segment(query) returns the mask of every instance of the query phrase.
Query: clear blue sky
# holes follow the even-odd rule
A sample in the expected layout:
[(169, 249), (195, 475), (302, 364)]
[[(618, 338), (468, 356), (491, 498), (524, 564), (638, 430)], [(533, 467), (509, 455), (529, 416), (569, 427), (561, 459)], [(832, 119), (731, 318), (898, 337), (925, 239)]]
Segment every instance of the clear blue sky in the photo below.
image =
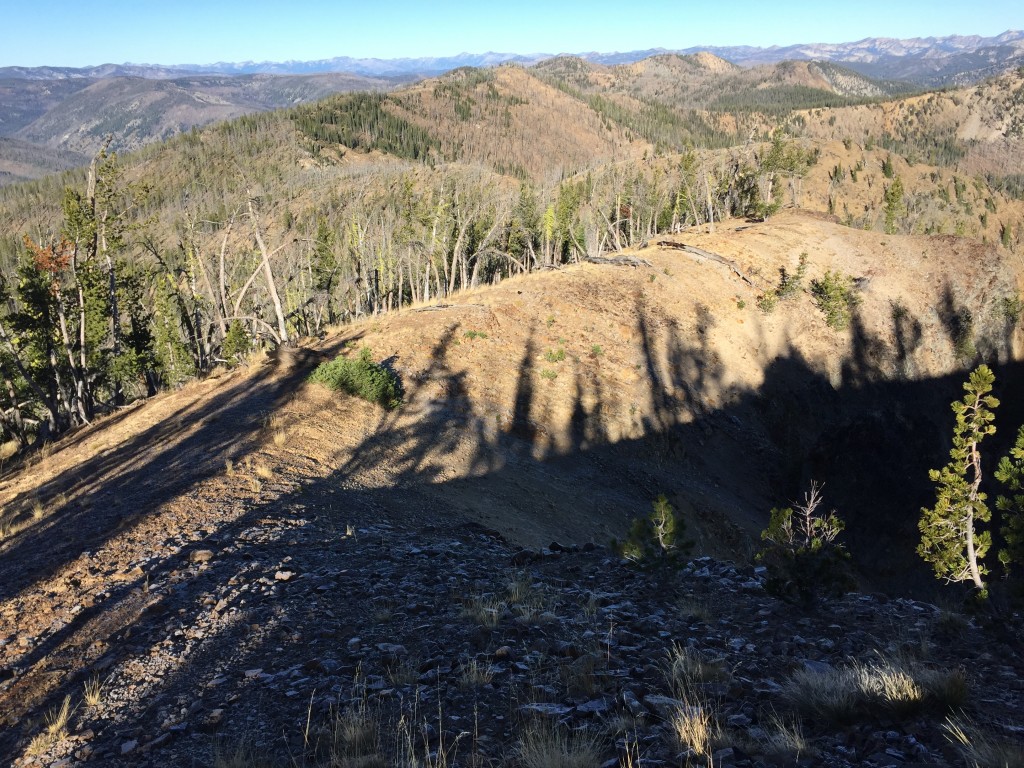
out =
[(760, 45), (851, 41), (871, 36), (914, 37), (966, 34), (994, 35), (1009, 29), (1024, 29), (1024, 0), (862, 0), (858, 2), (734, 0), (714, 4), (692, 0), (597, 0), (562, 2), (555, 0), (479, 0), (379, 0), (375, 2), (312, 0), (5, 0), (0, 35), (0, 66), (80, 66), (105, 63), (207, 64), (222, 61), (310, 60), (343, 56), (388, 58), (492, 51), (524, 53), (604, 52), (711, 45)]

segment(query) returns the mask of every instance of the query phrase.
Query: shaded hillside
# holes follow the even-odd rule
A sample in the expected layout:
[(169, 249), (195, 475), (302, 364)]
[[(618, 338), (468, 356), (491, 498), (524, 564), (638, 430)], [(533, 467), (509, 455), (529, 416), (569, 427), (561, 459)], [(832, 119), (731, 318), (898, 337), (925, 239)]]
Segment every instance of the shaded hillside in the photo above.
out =
[[(1021, 387), (1021, 330), (994, 318), (990, 306), (1015, 288), (1019, 268), (998, 251), (953, 238), (882, 237), (794, 211), (762, 224), (722, 223), (715, 232), (669, 237), (633, 254), (648, 265), (583, 264), (509, 280), (441, 302), (366, 319), (308, 348), (280, 351), (126, 410), (67, 436), (0, 483), (6, 538), (0, 546), (3, 627), (0, 713), (8, 725), (1, 746), (19, 755), (39, 729), (32, 719), (95, 673), (111, 685), (99, 702), (75, 714), (76, 740), (44, 739), (42, 754), (55, 758), (86, 746), (111, 765), (129, 764), (143, 748), (172, 762), (212, 750), (189, 735), (220, 732), (234, 740), (306, 717), (311, 696), (317, 723), (331, 711), (306, 685), (346, 708), (351, 677), (366, 674), (373, 702), (390, 707), (389, 693), (426, 675), (437, 696), (456, 691), (456, 668), (426, 662), (458, 653), (489, 663), (541, 651), (542, 668), (509, 668), (476, 700), (487, 755), (510, 755), (518, 727), (532, 714), (587, 719), (587, 706), (628, 714), (655, 754), (676, 755), (658, 736), (658, 698), (632, 708), (618, 682), (658, 695), (657, 659), (689, 637), (758, 684), (727, 686), (715, 705), (741, 729), (763, 715), (753, 704), (784, 706), (779, 687), (804, 658), (827, 664), (907, 649), (905, 608), (916, 616), (936, 609), (856, 595), (805, 614), (767, 597), (753, 571), (700, 560), (679, 579), (632, 574), (600, 548), (663, 492), (681, 512), (699, 551), (745, 561), (771, 507), (787, 503), (817, 479), (849, 525), (847, 537), (865, 587), (931, 591), (937, 584), (913, 554), (917, 514), (933, 493), (926, 472), (946, 459), (954, 399), (971, 360), (958, 359), (953, 319), (967, 309), (976, 317), (974, 345), (995, 360), (1000, 396)], [(809, 280), (835, 269), (857, 276), (861, 302), (848, 331), (833, 331), (802, 292), (763, 316), (755, 299), (806, 251)], [(317, 361), (366, 346), (402, 379), (405, 403), (392, 413), (304, 382)], [(1017, 694), (982, 657), (971, 669), (968, 705), (989, 724), (1013, 713)], [(587, 614), (615, 624), (595, 653), (613, 670), (579, 689), (550, 660), (589, 658)], [(806, 726), (815, 747), (849, 761), (879, 749), (872, 724), (853, 741), (813, 718)], [(550, 596), (516, 622), (502, 585), (501, 562)], [(942, 752), (941, 712), (907, 726), (936, 765), (959, 759)], [(534, 687), (545, 669), (555, 674), (541, 698), (504, 687), (531, 673)], [(475, 700), (446, 700), (443, 718), (468, 716)], [(1021, 414), (1009, 398), (999, 428), (1010, 431)], [(512, 714), (511, 729), (490, 730), (497, 711)], [(591, 561), (568, 548), (575, 543), (599, 546)], [(971, 633), (974, 651), (997, 640)], [(903, 629), (898, 638), (880, 633), (891, 620)], [(617, 661), (640, 652), (643, 665)], [(270, 751), (311, 747), (291, 741)], [(242, 693), (255, 685), (272, 699)]]
[[(942, 459), (950, 418), (947, 409), (969, 364), (954, 333), (963, 310), (974, 316), (971, 342), (980, 355), (1008, 363), (1020, 354), (1019, 330), (992, 312), (1016, 288), (1017, 268), (996, 250), (949, 238), (880, 237), (793, 212), (758, 226), (733, 225), (714, 234), (691, 235), (639, 253), (652, 267), (578, 266), (463, 294), (429, 311), (408, 310), (359, 323), (342, 335), (387, 360), (406, 385), (407, 404), (387, 418), (348, 403), (335, 414), (313, 390), (289, 403), (277, 421), (274, 405), (244, 407), (288, 427), (289, 440), (270, 449), (280, 460), (345, 471), (353, 484), (416, 489), (447, 509), (502, 532), (508, 539), (537, 547), (550, 539), (602, 542), (612, 537), (659, 492), (670, 493), (710, 553), (741, 555), (772, 506), (796, 497), (812, 478), (835, 486), (828, 499), (845, 513), (857, 556), (869, 557), (871, 578), (906, 586), (908, 574), (921, 572), (906, 540), (930, 491), (926, 470)], [(31, 498), (59, 498), (71, 510), (93, 506), (78, 494), (138, 494), (138, 504), (153, 505), (187, 491), (192, 460), (201, 476), (216, 474), (244, 441), (240, 434), (199, 458), (177, 451), (165, 491), (133, 486), (118, 461), (81, 473), (82, 485), (61, 474), (96, 451), (87, 428), (41, 465), (8, 480), (3, 492), (14, 523)], [(755, 306), (757, 297), (774, 284), (779, 266), (792, 269), (800, 252), (808, 252), (811, 279), (833, 269), (858, 277), (862, 301), (849, 331), (832, 331), (804, 293), (766, 317)], [(163, 431), (179, 428), (164, 417), (213, 381), (170, 394), (114, 421), (125, 426), (95, 431), (96, 439), (110, 448), (135, 434), (132, 422)], [(670, 247), (679, 241), (719, 254), (754, 283), (746, 283), (724, 266)], [(855, 488), (861, 461), (882, 471), (873, 492)], [(876, 516), (905, 521), (872, 540)], [(589, 487), (586, 498), (564, 490)]]

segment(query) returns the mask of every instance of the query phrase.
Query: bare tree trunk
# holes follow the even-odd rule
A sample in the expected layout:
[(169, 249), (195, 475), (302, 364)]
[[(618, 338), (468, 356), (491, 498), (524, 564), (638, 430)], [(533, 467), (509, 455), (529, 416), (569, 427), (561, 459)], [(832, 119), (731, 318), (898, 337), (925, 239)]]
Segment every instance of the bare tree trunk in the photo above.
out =
[(17, 398), (17, 393), (12, 381), (5, 370), (0, 369), (4, 386), (11, 404), (10, 413), (10, 417), (4, 412), (4, 420), (9, 430), (14, 433), (21, 447), (25, 447), (27, 443), (25, 428), (20, 405)]
[(250, 197), (248, 204), (249, 213), (253, 223), (254, 235), (261, 253), (262, 259), (261, 264), (277, 320), (279, 338), (281, 343), (287, 343), (289, 339), (281, 301), (279, 295), (270, 261), (272, 255), (269, 251), (263, 237), (257, 214)]

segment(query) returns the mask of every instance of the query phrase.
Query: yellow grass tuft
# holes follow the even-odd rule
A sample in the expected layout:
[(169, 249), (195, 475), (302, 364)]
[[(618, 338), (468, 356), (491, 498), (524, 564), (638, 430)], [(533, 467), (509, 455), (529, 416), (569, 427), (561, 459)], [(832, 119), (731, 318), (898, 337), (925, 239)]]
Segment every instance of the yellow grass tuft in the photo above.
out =
[(516, 751), (519, 764), (524, 768), (592, 768), (602, 763), (602, 752), (600, 740), (591, 733), (578, 731), (570, 733), (553, 727), (534, 725), (527, 729), (520, 739)]

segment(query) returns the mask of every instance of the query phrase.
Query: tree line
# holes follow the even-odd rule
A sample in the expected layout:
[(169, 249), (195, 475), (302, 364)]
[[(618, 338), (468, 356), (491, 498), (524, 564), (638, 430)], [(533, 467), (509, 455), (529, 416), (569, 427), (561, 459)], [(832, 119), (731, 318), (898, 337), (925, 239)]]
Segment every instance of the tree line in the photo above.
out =
[[(799, 197), (799, 180), (815, 156), (778, 132), (771, 142), (722, 153), (698, 151), (596, 167), (553, 184), (513, 178), (490, 169), (425, 160), (435, 147), (428, 133), (390, 115), (383, 96), (361, 93), (282, 113), (244, 118), (137, 152), (126, 161), (104, 151), (86, 169), (36, 183), (4, 191), (0, 206), (4, 226), (21, 232), (0, 242), (0, 428), (3, 438), (27, 447), (143, 397), (239, 359), (254, 346), (288, 344), (297, 337), (323, 334), (328, 327), (413, 303), (441, 299), (463, 289), (637, 245), (658, 234), (742, 214), (762, 218)], [(307, 163), (316, 153), (309, 142), (357, 153), (359, 148), (387, 150), (394, 162)]]

